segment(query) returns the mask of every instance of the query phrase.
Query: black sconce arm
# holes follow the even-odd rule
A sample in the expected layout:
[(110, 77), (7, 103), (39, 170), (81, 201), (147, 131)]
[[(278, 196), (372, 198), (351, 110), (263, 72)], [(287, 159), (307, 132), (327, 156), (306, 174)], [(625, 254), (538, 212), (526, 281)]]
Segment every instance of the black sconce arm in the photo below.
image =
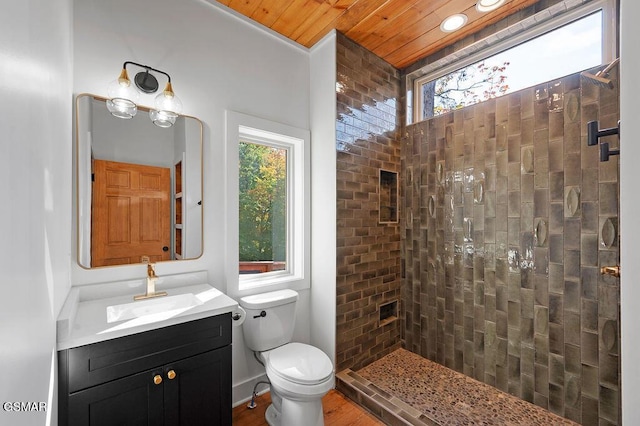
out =
[(169, 74), (163, 71), (149, 66), (134, 62), (130, 61), (125, 61), (122, 68), (126, 70), (127, 65), (134, 65), (144, 69), (146, 71), (137, 73), (134, 78), (134, 81), (136, 85), (142, 92), (147, 93), (153, 93), (157, 91), (159, 86), (157, 80), (154, 75), (149, 72), (151, 71), (165, 75), (170, 85), (171, 81), (171, 78)]

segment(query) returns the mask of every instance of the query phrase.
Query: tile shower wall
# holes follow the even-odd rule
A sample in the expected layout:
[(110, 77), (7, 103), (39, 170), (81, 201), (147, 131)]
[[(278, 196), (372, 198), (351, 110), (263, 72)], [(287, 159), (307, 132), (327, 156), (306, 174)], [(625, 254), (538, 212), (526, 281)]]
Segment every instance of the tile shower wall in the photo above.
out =
[(395, 301), (400, 306), (402, 280), (400, 273), (400, 229), (398, 223), (379, 223), (379, 171), (383, 170), (399, 173), (401, 152), (399, 108), (400, 86), (398, 70), (341, 34), (337, 36), (337, 121), (336, 125), (337, 177), (337, 332), (336, 358), (337, 372), (347, 368), (357, 369), (400, 347), (401, 331), (400, 319), (379, 325), (379, 309), (382, 304)]
[[(619, 116), (618, 89), (599, 88), (574, 75), (408, 126), (403, 142), (404, 195), (403, 216), (403, 256), (406, 272), (404, 288), (406, 349), (585, 425), (620, 424), (620, 403), (619, 280), (599, 274), (599, 266), (618, 264), (618, 156), (601, 164), (598, 147), (586, 146), (586, 122), (600, 119), (600, 128), (615, 127)], [(613, 147), (619, 146), (616, 136), (607, 138)]]

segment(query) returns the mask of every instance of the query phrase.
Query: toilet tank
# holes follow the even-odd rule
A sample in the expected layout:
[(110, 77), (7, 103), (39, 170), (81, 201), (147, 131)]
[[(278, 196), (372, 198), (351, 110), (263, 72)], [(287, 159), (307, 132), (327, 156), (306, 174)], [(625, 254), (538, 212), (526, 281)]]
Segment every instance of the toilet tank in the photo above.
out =
[(249, 349), (260, 352), (270, 350), (290, 342), (292, 338), (294, 327), (296, 304), (298, 297), (298, 293), (292, 290), (288, 289), (242, 297), (239, 304), (247, 312), (246, 319), (242, 325), (245, 343)]

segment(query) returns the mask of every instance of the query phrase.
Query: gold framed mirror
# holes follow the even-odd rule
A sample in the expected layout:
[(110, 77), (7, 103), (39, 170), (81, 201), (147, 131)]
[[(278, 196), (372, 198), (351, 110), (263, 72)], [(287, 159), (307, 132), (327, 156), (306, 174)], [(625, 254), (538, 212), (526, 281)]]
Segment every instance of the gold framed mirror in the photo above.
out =
[(77, 261), (82, 268), (90, 268), (141, 263), (145, 261), (156, 262), (198, 258), (202, 255), (203, 239), (202, 166), (203, 126), (201, 121), (195, 117), (180, 115), (171, 128), (156, 127), (149, 118), (148, 108), (139, 105), (137, 114), (132, 119), (123, 119), (112, 116), (107, 109), (105, 97), (82, 93), (76, 98), (75, 184), (77, 235)]

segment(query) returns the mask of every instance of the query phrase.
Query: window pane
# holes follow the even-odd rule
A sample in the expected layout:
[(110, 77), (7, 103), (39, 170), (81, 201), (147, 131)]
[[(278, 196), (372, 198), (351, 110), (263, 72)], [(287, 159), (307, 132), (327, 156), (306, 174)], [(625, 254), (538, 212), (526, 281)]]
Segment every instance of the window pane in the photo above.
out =
[(602, 10), (495, 55), (422, 85), (423, 119), (444, 113), (541, 83), (602, 64)]
[(266, 145), (246, 142), (240, 142), (239, 149), (239, 269), (241, 274), (255, 274), (286, 269), (287, 213), (287, 150)]

